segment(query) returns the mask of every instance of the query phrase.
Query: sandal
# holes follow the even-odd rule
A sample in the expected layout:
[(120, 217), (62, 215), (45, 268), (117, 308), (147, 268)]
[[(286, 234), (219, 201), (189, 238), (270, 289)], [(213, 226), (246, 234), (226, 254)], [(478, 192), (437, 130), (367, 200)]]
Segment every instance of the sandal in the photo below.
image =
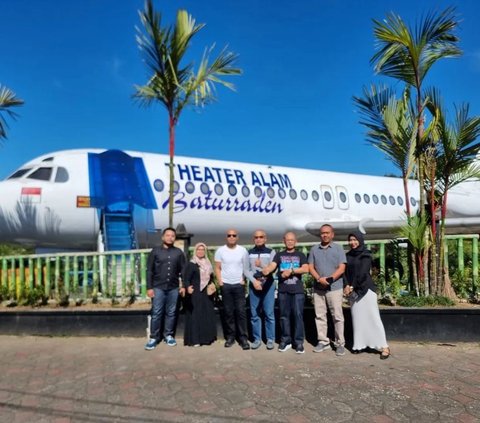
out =
[(389, 358), (390, 354), (391, 354), (390, 351), (389, 347), (385, 347), (387, 348), (382, 349), (380, 356), (380, 359), (384, 360)]

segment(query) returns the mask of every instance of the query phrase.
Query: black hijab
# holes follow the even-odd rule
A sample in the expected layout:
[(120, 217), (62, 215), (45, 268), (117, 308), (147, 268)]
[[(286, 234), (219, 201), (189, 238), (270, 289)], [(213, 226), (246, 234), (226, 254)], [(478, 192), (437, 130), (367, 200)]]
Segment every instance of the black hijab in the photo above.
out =
[(366, 250), (365, 245), (364, 237), (362, 233), (359, 231), (354, 231), (348, 235), (347, 240), (348, 242), (351, 236), (357, 239), (359, 243), (358, 247), (354, 249), (352, 248), (347, 254), (351, 256), (356, 256), (360, 255)]

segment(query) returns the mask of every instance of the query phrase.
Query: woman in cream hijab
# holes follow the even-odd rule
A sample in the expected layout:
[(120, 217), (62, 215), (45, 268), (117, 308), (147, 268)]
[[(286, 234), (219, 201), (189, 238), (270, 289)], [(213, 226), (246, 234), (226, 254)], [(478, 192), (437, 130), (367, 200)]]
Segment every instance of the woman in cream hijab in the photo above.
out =
[(186, 289), (185, 316), (184, 344), (188, 346), (193, 346), (208, 345), (215, 341), (216, 337), (216, 318), (212, 299), (213, 295), (209, 295), (210, 291), (216, 292), (211, 285), (212, 283), (213, 269), (210, 261), (207, 256), (207, 246), (203, 243), (197, 243), (194, 248), (194, 252), (191, 260), (186, 266), (183, 281)]

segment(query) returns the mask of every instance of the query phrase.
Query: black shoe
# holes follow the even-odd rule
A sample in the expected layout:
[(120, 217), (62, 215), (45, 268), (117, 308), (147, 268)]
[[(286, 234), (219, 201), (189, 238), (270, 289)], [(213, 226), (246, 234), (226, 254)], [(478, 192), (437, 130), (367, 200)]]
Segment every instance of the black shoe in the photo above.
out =
[(224, 345), (225, 348), (228, 348), (234, 345), (235, 341), (236, 340), (231, 339), (227, 339)]
[(250, 343), (249, 345), (248, 341), (244, 340), (241, 344), (242, 349), (245, 350), (249, 350), (250, 348)]

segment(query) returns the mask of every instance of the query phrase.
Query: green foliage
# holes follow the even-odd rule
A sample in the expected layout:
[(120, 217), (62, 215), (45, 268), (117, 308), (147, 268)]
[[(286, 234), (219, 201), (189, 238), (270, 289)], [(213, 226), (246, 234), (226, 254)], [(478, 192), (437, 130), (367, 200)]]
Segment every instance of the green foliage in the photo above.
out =
[(8, 289), (8, 287), (4, 286), (0, 286), (0, 301), (5, 301), (9, 299), (10, 299), (10, 293)]
[(423, 307), (430, 306), (428, 307), (437, 306), (454, 306), (455, 302), (447, 297), (439, 296), (417, 296), (413, 294), (401, 295), (397, 300), (397, 305), (405, 307)]
[(451, 276), (451, 283), (453, 288), (455, 292), (458, 297), (464, 299), (468, 299), (473, 298), (478, 289), (477, 285), (473, 279), (471, 267), (467, 267), (462, 273), (459, 269)]
[(33, 253), (33, 249), (24, 247), (19, 245), (9, 244), (0, 244), (0, 256), (9, 256), (24, 255), (31, 254)]
[(23, 298), (21, 302), (23, 305), (36, 306), (41, 305), (45, 305), (48, 299), (45, 295), (45, 291), (43, 286), (37, 286), (32, 289), (27, 289), (24, 294)]
[(395, 277), (391, 278), (388, 284), (388, 288), (387, 289), (393, 298), (396, 299), (400, 296), (400, 294), (402, 287), (399, 279)]

